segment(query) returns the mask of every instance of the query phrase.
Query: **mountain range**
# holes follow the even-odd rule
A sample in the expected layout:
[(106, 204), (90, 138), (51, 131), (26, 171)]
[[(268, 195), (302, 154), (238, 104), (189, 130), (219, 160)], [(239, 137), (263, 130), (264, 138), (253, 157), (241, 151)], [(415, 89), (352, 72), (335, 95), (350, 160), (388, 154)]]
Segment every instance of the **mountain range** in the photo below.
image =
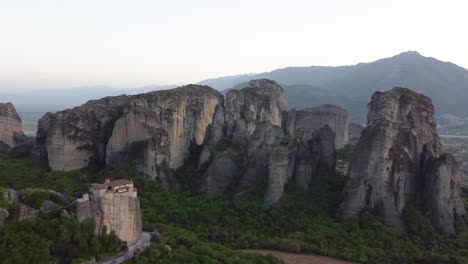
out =
[[(466, 107), (466, 98), (468, 98), (468, 70), (449, 62), (444, 62), (430, 57), (426, 57), (415, 51), (408, 51), (395, 56), (368, 63), (360, 63), (355, 65), (331, 67), (326, 66), (290, 67), (263, 73), (228, 76), (204, 80), (197, 84), (207, 85), (221, 91), (226, 91), (233, 88), (244, 88), (249, 80), (266, 78), (276, 81), (284, 87), (291, 107), (299, 109), (317, 106), (323, 104), (334, 104), (342, 106), (350, 112), (350, 120), (361, 123), (365, 123), (367, 110), (366, 106), (371, 95), (376, 91), (385, 91), (397, 86), (410, 88), (432, 98), (437, 114), (452, 114), (463, 118), (468, 116), (468, 107)], [(68, 89), (47, 89), (37, 90), (20, 93), (0, 93), (0, 102), (12, 101), (20, 112), (53, 112), (80, 105), (89, 100), (109, 96), (124, 94), (129, 95), (173, 88), (177, 85), (168, 85), (164, 86), (153, 85), (128, 89), (118, 89), (108, 86), (99, 86)]]
[(202, 81), (198, 84), (207, 85), (220, 90), (242, 87), (247, 80), (266, 78), (274, 80), (283, 85), (289, 98), (291, 107), (300, 108), (309, 107), (327, 103), (337, 104), (349, 110), (351, 119), (358, 122), (364, 122), (367, 110), (366, 106), (371, 95), (376, 91), (385, 91), (397, 86), (402, 87), (407, 87), (431, 97), (433, 101), (438, 114), (447, 113), (459, 116), (467, 116), (466, 98), (468, 98), (468, 70), (449, 62), (444, 62), (430, 57), (426, 57), (415, 51), (408, 51), (395, 56), (368, 63), (361, 63), (351, 66), (325, 67), (318, 66), (304, 67), (291, 67), (258, 74), (251, 74), (222, 77)]

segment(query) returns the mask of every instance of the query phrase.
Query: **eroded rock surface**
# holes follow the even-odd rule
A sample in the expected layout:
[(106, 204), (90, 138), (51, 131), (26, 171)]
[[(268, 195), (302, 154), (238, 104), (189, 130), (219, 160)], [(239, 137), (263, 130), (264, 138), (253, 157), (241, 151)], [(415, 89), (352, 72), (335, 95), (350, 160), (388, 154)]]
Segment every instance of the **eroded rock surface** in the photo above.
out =
[(167, 186), (176, 182), (171, 171), (181, 166), (189, 154), (188, 150), (191, 144), (201, 144), (205, 136), (206, 128), (212, 121), (216, 107), (223, 104), (223, 98), (220, 93), (206, 86), (190, 85), (172, 90), (154, 92), (132, 96), (125, 96), (109, 97), (89, 102), (81, 106), (53, 114), (48, 113), (39, 121), (36, 146), (32, 152), (35, 159), (44, 161), (54, 170), (100, 169), (104, 167), (114, 168), (123, 166), (134, 165), (140, 170)]
[(100, 235), (105, 225), (107, 232), (115, 231), (116, 235), (122, 240), (130, 244), (136, 241), (141, 237), (142, 231), (142, 227), (141, 212), (137, 192), (132, 183), (130, 188), (126, 191), (118, 192), (106, 188), (99, 190), (92, 190), (81, 198), (77, 200), (76, 216), (78, 221), (83, 221), (87, 219), (93, 219), (96, 224), (96, 233)]
[(327, 125), (335, 134), (335, 145), (337, 149), (344, 147), (348, 142), (348, 114), (346, 110), (338, 106), (334, 105), (326, 104), (318, 107), (295, 111), (296, 110), (291, 111), (291, 115), (293, 115), (297, 126), (301, 126), (308, 129), (310, 131), (317, 131), (321, 128)]
[[(361, 136), (350, 161), (349, 178), (346, 184), (342, 202), (338, 216), (342, 220), (348, 220), (358, 215), (362, 210), (367, 210), (379, 217), (384, 223), (401, 231), (405, 232), (405, 225), (402, 216), (403, 211), (408, 204), (416, 204), (425, 209), (435, 227), (446, 234), (453, 234), (456, 225), (463, 224), (464, 209), (458, 194), (459, 188), (458, 175), (451, 158), (448, 154), (441, 156), (441, 145), (436, 130), (433, 105), (430, 98), (404, 88), (396, 88), (387, 92), (375, 92), (369, 105), (368, 123)], [(431, 199), (424, 196), (431, 192)]]
[(4, 208), (0, 208), (0, 228), (2, 228), (6, 220), (9, 216), (9, 214), (8, 210)]
[(350, 122), (348, 125), (348, 138), (349, 144), (356, 145), (358, 142), (362, 132), (363, 131), (365, 127), (363, 125), (355, 123)]
[(282, 87), (270, 80), (254, 80), (248, 83), (248, 87), (240, 90), (231, 90), (227, 95), (225, 108), (218, 108), (213, 123), (209, 126), (201, 154), (199, 168), (204, 171), (195, 186), (196, 190), (212, 197), (227, 195), (239, 196), (256, 188), (265, 185), (266, 189), (264, 198), (266, 203), (275, 203), (281, 198), (288, 183), (294, 182), (307, 191), (311, 183), (313, 176), (323, 170), (329, 172), (333, 170), (335, 159), (335, 134), (326, 122), (314, 119), (318, 116), (316, 111), (298, 111), (288, 112), (287, 100)]
[(9, 103), (0, 103), (0, 149), (2, 153), (8, 153), (9, 149), (14, 147), (18, 143), (17, 139), (24, 135), (22, 131), (22, 121), (15, 108), (13, 104), (8, 102)]
[(431, 162), (424, 176), (425, 185), (424, 196), (424, 209), (426, 214), (436, 228), (445, 235), (452, 235), (460, 228), (465, 225), (463, 217), (466, 214), (464, 205), (458, 183), (460, 179), (458, 165), (454, 157), (449, 154), (443, 154), (437, 159)]

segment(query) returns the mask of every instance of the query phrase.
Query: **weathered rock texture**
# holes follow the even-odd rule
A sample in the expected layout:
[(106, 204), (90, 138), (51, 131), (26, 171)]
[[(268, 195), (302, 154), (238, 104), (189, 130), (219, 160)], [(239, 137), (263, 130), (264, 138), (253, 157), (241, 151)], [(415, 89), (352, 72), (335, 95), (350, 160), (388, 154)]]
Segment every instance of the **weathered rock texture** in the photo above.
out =
[(343, 201), (341, 205), (338, 217), (342, 220), (348, 220), (356, 216), (363, 210), (367, 210), (382, 219), (384, 223), (401, 231), (405, 232), (405, 225), (402, 216), (403, 211), (408, 204), (420, 205), (431, 220), (434, 226), (444, 234), (453, 234), (456, 226), (464, 225), (463, 218), (465, 212), (459, 193), (457, 166), (452, 157), (447, 154), (441, 155), (441, 144), (436, 131), (433, 106), (430, 98), (404, 88), (396, 88), (387, 92), (377, 92), (372, 96), (372, 100), (369, 105), (368, 124), (361, 136), (351, 159), (349, 173), (349, 179), (345, 187)]
[(275, 203), (281, 198), (288, 183), (293, 182), (307, 190), (316, 175), (322, 172), (328, 173), (333, 171), (335, 160), (335, 134), (327, 122), (318, 121), (314, 118), (321, 118), (317, 111), (295, 111), (289, 112), (287, 100), (282, 87), (271, 80), (251, 80), (246, 88), (239, 90), (230, 90), (227, 95), (225, 108), (220, 107), (216, 109), (214, 121), (208, 128), (200, 158), (199, 168), (204, 172), (195, 183), (195, 189), (212, 197), (227, 195), (239, 196), (260, 186), (267, 185), (264, 198), (266, 203)]
[(22, 121), (17, 112), (13, 104), (11, 103), (0, 103), (0, 148), (7, 150), (2, 152), (7, 152), (11, 148), (12, 148), (19, 142), (15, 139), (23, 135), (22, 128)]
[(363, 131), (365, 127), (362, 125), (356, 123), (352, 123), (352, 122), (348, 124), (348, 138), (349, 144), (356, 145), (358, 142), (362, 132)]
[(4, 208), (0, 208), (0, 228), (2, 228), (6, 220), (9, 216), (9, 214), (8, 210)]
[(133, 96), (125, 96), (109, 97), (89, 102), (81, 106), (53, 114), (48, 113), (39, 121), (36, 146), (33, 151), (34, 158), (45, 162), (54, 170), (100, 169), (106, 166), (113, 168), (132, 164), (142, 171), (158, 180), (165, 185), (170, 185), (175, 182), (172, 170), (179, 168), (187, 157), (189, 153), (189, 147), (192, 143), (201, 144), (205, 136), (206, 127), (211, 123), (216, 107), (223, 104), (223, 96), (218, 92), (206, 86), (191, 85), (171, 90), (154, 92)]
[(295, 120), (304, 126), (305, 126), (311, 131), (317, 131), (326, 125), (328, 125), (335, 134), (335, 145), (337, 149), (344, 147), (348, 142), (348, 114), (346, 110), (338, 106), (326, 104), (318, 107), (303, 109), (305, 110), (295, 111), (296, 110), (291, 111), (291, 115), (294, 115)]
[(110, 192), (103, 191), (103, 193), (93, 192), (86, 194), (81, 198), (77, 200), (77, 207), (76, 216), (79, 222), (88, 219), (93, 219), (96, 224), (96, 233), (101, 234), (104, 226), (106, 226), (107, 232), (115, 231), (116, 235), (122, 240), (130, 244), (136, 241), (141, 237), (142, 231), (142, 227), (141, 212), (139, 202), (136, 191), (120, 193)]
[(272, 80), (251, 80), (245, 89), (228, 91), (225, 104), (220, 93), (208, 87), (193, 85), (172, 90), (149, 93), (143, 95), (110, 97), (90, 102), (78, 107), (53, 114), (47, 113), (39, 122), (36, 143), (32, 153), (34, 159), (44, 162), (54, 170), (100, 169), (106, 167), (115, 168), (134, 164), (139, 170), (151, 176), (167, 187), (178, 182), (174, 172), (190, 157), (192, 146), (201, 145), (198, 169), (201, 175), (194, 178), (194, 188), (211, 197), (226, 195), (238, 196), (266, 184), (265, 202), (274, 203), (280, 199), (287, 184), (292, 182), (307, 190), (313, 183), (314, 177), (323, 173), (332, 173), (335, 161), (335, 134), (339, 133), (339, 148), (347, 142), (347, 112), (338, 107), (327, 105), (312, 109), (290, 112), (283, 88)]

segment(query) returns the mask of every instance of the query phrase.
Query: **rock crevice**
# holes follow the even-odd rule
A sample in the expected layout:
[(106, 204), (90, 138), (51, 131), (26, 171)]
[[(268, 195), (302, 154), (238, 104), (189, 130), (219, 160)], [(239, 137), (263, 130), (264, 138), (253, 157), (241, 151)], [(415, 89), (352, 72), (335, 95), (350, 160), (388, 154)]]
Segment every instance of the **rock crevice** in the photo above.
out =
[(288, 109), (287, 99), (281, 86), (272, 81), (263, 79), (250, 81), (244, 89), (228, 91), (225, 108), (219, 108), (213, 123), (208, 128), (200, 158), (199, 167), (202, 171), (201, 175), (196, 182), (195, 189), (212, 197), (217, 197), (226, 195), (236, 197), (260, 187), (264, 188), (264, 199), (266, 203), (271, 204), (278, 202), (283, 195), (286, 187), (290, 183), (298, 184), (303, 189), (308, 190), (313, 181), (313, 177), (320, 173), (333, 173), (335, 162), (335, 131), (329, 126), (332, 122), (336, 131), (347, 135), (347, 130), (341, 127), (347, 127), (347, 116), (345, 110), (342, 116), (344, 121), (339, 121), (335, 112), (338, 107), (326, 106), (310, 110), (297, 111)]
[(176, 180), (171, 172), (183, 165), (184, 161), (189, 155), (188, 147), (193, 143), (201, 144), (205, 136), (206, 127), (211, 123), (216, 107), (223, 104), (223, 98), (220, 93), (206, 86), (189, 85), (171, 90), (153, 92), (132, 96), (107, 97), (99, 100), (91, 101), (79, 107), (52, 114), (48, 113), (40, 119), (37, 132), (36, 145), (33, 151), (33, 158), (46, 163), (51, 169), (65, 171), (83, 169), (99, 170), (105, 167), (112, 168), (133, 165), (156, 180), (167, 186), (174, 184)]

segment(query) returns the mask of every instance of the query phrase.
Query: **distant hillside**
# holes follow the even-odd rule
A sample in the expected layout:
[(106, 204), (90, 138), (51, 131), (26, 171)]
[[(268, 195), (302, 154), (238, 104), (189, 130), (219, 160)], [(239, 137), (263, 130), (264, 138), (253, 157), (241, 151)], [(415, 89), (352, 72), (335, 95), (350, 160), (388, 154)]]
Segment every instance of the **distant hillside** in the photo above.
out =
[(289, 97), (291, 107), (301, 108), (326, 103), (338, 104), (348, 109), (354, 121), (363, 121), (367, 111), (366, 107), (371, 95), (376, 91), (388, 90), (396, 86), (408, 87), (431, 97), (438, 113), (448, 113), (460, 116), (468, 116), (468, 107), (465, 102), (468, 97), (468, 70), (449, 62), (443, 62), (433, 58), (423, 56), (414, 51), (402, 53), (396, 56), (379, 60), (369, 63), (361, 63), (353, 66), (325, 67), (314, 66), (310, 67), (292, 67), (254, 75), (220, 78), (200, 82), (221, 90), (230, 88), (237, 84), (232, 84), (235, 80), (239, 83), (255, 78), (268, 78), (276, 81), (284, 85)]

